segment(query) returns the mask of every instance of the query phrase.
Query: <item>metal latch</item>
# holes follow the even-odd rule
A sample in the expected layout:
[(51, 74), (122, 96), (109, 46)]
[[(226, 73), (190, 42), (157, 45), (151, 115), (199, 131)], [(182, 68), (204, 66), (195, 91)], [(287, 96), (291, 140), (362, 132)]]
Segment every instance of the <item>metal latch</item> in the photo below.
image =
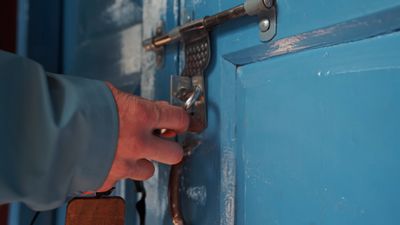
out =
[[(269, 41), (276, 35), (276, 9), (274, 0), (248, 0), (243, 4), (214, 15), (195, 20), (174, 29), (166, 34), (157, 36), (144, 41), (143, 45), (146, 50), (152, 50), (162, 54), (165, 45), (178, 41), (183, 44), (185, 56), (185, 66), (180, 76), (171, 76), (171, 103), (175, 105), (181, 106), (191, 114), (191, 121), (189, 131), (196, 133), (200, 133), (207, 127), (206, 112), (206, 90), (204, 80), (204, 72), (209, 63), (211, 55), (210, 37), (209, 32), (216, 26), (227, 21), (248, 15), (259, 17), (259, 34), (261, 41)], [(173, 225), (184, 225), (185, 223), (180, 206), (180, 200), (179, 187), (183, 164), (186, 158), (190, 156), (192, 151), (199, 146), (201, 142), (197, 138), (193, 133), (187, 134), (182, 144), (185, 154), (184, 159), (177, 165), (172, 166), (169, 181), (169, 203)]]
[(245, 3), (214, 15), (195, 20), (174, 29), (168, 33), (145, 40), (143, 44), (145, 50), (149, 51), (151, 50), (162, 53), (165, 45), (180, 41), (184, 45), (185, 57), (185, 66), (180, 76), (175, 76), (171, 78), (171, 102), (176, 105), (183, 105), (186, 101), (195, 91), (200, 92), (199, 97), (190, 110), (192, 121), (190, 131), (199, 133), (206, 128), (206, 107), (204, 77), (203, 72), (207, 67), (210, 60), (210, 47), (209, 32), (216, 26), (227, 21), (245, 16), (259, 16), (259, 36), (261, 41), (269, 41), (276, 35), (276, 8), (274, 0), (247, 0)]
[(145, 40), (143, 44), (145, 50), (156, 50), (159, 48), (177, 41), (182, 40), (182, 34), (203, 29), (209, 31), (214, 28), (214, 27), (227, 21), (245, 16), (259, 16), (259, 31), (260, 40), (264, 42), (271, 40), (276, 35), (276, 27), (277, 15), (276, 11), (275, 0), (247, 0), (245, 3), (214, 15), (195, 20), (174, 29), (168, 33), (163, 35), (158, 35), (155, 37)]

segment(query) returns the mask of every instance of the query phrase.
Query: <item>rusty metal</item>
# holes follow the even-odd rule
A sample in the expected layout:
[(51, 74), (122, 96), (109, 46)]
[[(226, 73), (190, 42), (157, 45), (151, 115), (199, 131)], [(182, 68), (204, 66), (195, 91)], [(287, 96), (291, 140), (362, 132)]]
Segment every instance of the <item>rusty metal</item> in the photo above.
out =
[(227, 10), (223, 11), (212, 16), (205, 17), (204, 20), (204, 25), (206, 29), (211, 29), (216, 26), (230, 20), (236, 19), (244, 16), (247, 15), (243, 4), (238, 6), (237, 6)]
[(235, 19), (247, 15), (243, 5), (244, 4), (237, 6), (214, 15), (205, 17), (188, 23), (184, 25), (173, 30), (167, 34), (155, 37), (151, 39), (148, 39), (143, 42), (143, 46), (146, 51), (154, 50), (171, 43), (181, 40), (183, 34), (191, 31), (204, 29), (209, 30), (216, 26), (229, 20)]
[(168, 192), (169, 196), (169, 206), (172, 219), (172, 223), (175, 225), (184, 225), (185, 223), (181, 208), (180, 199), (180, 180), (182, 176), (183, 168), (186, 158), (191, 155), (196, 148), (200, 145), (200, 141), (191, 136), (185, 138), (185, 140), (183, 144), (184, 156), (183, 160), (178, 164), (171, 167)]

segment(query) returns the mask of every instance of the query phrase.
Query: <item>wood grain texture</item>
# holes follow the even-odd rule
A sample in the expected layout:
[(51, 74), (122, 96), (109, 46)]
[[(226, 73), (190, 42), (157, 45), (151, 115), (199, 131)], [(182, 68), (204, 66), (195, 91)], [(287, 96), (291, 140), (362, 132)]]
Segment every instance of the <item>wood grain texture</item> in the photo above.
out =
[(66, 225), (124, 225), (125, 211), (125, 204), (123, 199), (119, 197), (109, 197), (105, 198), (77, 198), (70, 201), (67, 208)]

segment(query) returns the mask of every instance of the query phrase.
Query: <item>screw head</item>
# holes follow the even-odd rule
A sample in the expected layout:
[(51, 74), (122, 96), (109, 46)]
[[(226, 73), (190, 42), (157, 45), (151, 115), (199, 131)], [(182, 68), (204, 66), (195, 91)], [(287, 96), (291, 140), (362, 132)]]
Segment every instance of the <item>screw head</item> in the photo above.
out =
[(263, 0), (263, 2), (265, 6), (265, 7), (270, 8), (273, 6), (274, 2), (274, 0)]
[(262, 19), (259, 23), (259, 28), (261, 32), (264, 32), (268, 31), (270, 27), (270, 23), (269, 19)]

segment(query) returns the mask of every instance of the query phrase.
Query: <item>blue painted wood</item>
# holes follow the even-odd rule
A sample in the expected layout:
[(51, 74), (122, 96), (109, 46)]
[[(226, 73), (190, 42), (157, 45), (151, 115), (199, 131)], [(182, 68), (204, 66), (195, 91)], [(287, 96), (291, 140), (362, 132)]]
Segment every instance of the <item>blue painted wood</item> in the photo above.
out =
[[(170, 167), (166, 165), (154, 163), (156, 169), (153, 178), (145, 182), (145, 186), (147, 194), (146, 205), (146, 223), (155, 225), (162, 224), (171, 224), (171, 218), (168, 206), (168, 192), (167, 187)], [(143, 74), (143, 76), (149, 75), (154, 72), (154, 86), (150, 87), (154, 92), (153, 96), (146, 96), (158, 100), (169, 101), (170, 85), (170, 75), (179, 75), (179, 65), (180, 61), (178, 45), (170, 45), (165, 48), (164, 58), (164, 62), (161, 68), (156, 69), (156, 65), (154, 61), (149, 63), (149, 74)], [(165, 31), (172, 29), (180, 24), (180, 15), (179, 11), (181, 2), (169, 0), (167, 1), (161, 1), (150, 3), (147, 5), (162, 4), (161, 11), (161, 15), (153, 14), (154, 9), (148, 9), (150, 15), (156, 17), (150, 19), (162, 21)], [(153, 33), (154, 33), (157, 27), (150, 27)], [(151, 21), (151, 22), (161, 24), (157, 21)], [(153, 57), (148, 57), (151, 59), (155, 59), (154, 54)], [(150, 39), (150, 36), (145, 37)], [(144, 24), (144, 26), (150, 26), (145, 24)], [(144, 58), (145, 61), (148, 58)], [(146, 18), (144, 20), (146, 23)]]
[[(395, 224), (398, 199), (394, 197), (398, 188), (396, 141), (399, 126), (397, 116), (399, 109), (396, 104), (398, 78), (393, 75), (398, 71), (397, 34), (331, 47), (291, 54), (239, 68), (222, 58), (226, 54), (259, 45), (256, 18), (245, 18), (238, 21), (230, 22), (212, 32), (213, 58), (207, 76), (208, 113), (209, 127), (202, 135), (203, 143), (186, 165), (184, 173), (183, 207), (189, 224), (314, 224), (324, 223), (331, 224)], [(135, 38), (141, 22), (139, 1), (87, 1), (72, 0), (64, 2), (64, 66), (67, 73), (92, 78), (108, 80), (126, 90), (138, 93), (140, 71), (134, 61), (136, 54), (132, 54), (141, 43)], [(277, 39), (288, 40), (298, 34), (344, 23), (356, 18), (397, 7), (399, 3), (395, 0), (369, 1), (362, 0), (310, 1), (280, 0), (278, 4), (278, 30)], [(238, 1), (207, 0), (177, 1), (167, 1), (166, 29), (172, 29), (186, 15), (202, 17), (242, 3)], [(148, 224), (170, 224), (166, 198), (168, 167), (160, 165), (155, 179), (148, 183), (149, 192), (148, 211)], [(179, 46), (167, 46), (165, 67), (157, 72), (155, 98), (167, 100), (169, 93), (169, 75), (177, 73), (182, 65), (178, 52)], [(316, 47), (326, 46), (323, 40), (313, 40)], [(337, 43), (359, 40), (339, 37)], [(24, 37), (20, 37), (21, 47), (26, 43)], [(350, 35), (353, 30), (348, 30), (341, 34)], [(306, 36), (306, 41), (312, 41), (311, 37)]]
[(348, 42), (353, 42), (393, 32), (400, 30), (400, 7), (396, 7), (378, 12), (330, 26), (308, 32), (259, 45), (225, 55), (224, 58), (234, 64), (239, 66), (264, 60), (274, 57), (315, 48), (325, 47)]
[[(399, 56), (396, 50), (398, 34), (381, 36), (367, 35), (348, 44), (305, 51), (297, 54), (290, 54), (260, 62), (253, 61), (249, 66), (237, 67), (222, 57), (227, 54), (260, 45), (256, 18), (244, 18), (221, 25), (212, 32), (212, 61), (207, 71), (208, 129), (202, 134), (203, 144), (196, 152), (185, 167), (182, 196), (184, 213), (189, 224), (390, 224), (398, 220), (395, 210), (399, 208), (394, 197), (399, 188), (396, 161), (399, 155), (395, 153), (399, 123), (395, 115), (400, 113), (395, 101), (400, 95), (396, 89), (399, 79), (391, 73), (398, 73)], [(278, 31), (276, 40), (295, 37), (300, 34), (348, 22), (356, 18), (399, 7), (399, 2), (394, 0), (374, 1), (326, 1), (320, 0), (310, 1), (278, 0)], [(198, 18), (238, 5), (242, 1), (182, 0), (182, 14), (191, 15)], [(165, 174), (157, 179), (158, 188), (166, 193), (167, 178)], [(170, 224), (163, 213), (155, 224)], [(159, 207), (166, 211), (167, 203), (161, 200)], [(325, 46), (322, 40), (316, 40), (317, 47)], [(271, 90), (273, 78), (280, 82)], [(338, 43), (350, 41), (339, 37)], [(348, 35), (354, 30), (347, 30), (344, 34)], [(162, 83), (155, 88), (164, 88)], [(366, 30), (376, 28), (369, 25)], [(390, 33), (396, 29), (386, 29)]]
[(238, 182), (241, 190), (238, 195), (238, 204), (243, 206), (238, 216), (239, 224), (280, 224), (398, 224), (400, 207), (398, 193), (400, 189), (399, 161), (400, 108), (398, 102), (400, 95), (400, 53), (397, 48), (400, 44), (400, 33), (392, 34), (362, 41), (285, 56), (241, 67), (238, 72), (238, 136), (239, 171)]

